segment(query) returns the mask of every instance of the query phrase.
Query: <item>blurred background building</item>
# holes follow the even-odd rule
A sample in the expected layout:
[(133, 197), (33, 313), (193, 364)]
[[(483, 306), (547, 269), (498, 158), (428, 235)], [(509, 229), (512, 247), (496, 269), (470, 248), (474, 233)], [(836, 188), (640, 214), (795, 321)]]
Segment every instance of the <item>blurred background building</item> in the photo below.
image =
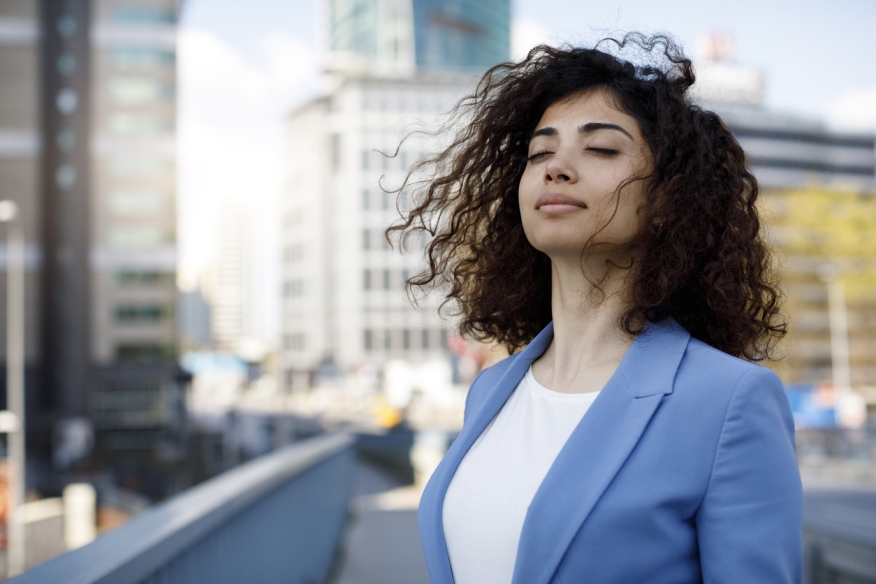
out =
[(248, 240), (253, 234), (248, 221), (247, 209), (244, 202), (236, 199), (222, 199), (217, 204), (217, 224), (215, 248), (215, 261), (208, 289), (210, 306), (210, 328), (212, 335), (212, 344), (217, 350), (233, 352), (240, 350), (240, 345), (246, 334), (248, 315), (251, 275), (248, 271)]
[(286, 177), (283, 197), (282, 262), (283, 352), (287, 384), (306, 384), (316, 376), (337, 376), (364, 362), (383, 368), (392, 359), (418, 364), (437, 361), (449, 365), (448, 340), (452, 333), (452, 323), (438, 317), (439, 295), (428, 296), (417, 308), (411, 305), (404, 282), (422, 268), (423, 239), (406, 255), (390, 247), (383, 233), (407, 204), (390, 191), (399, 187), (409, 167), (436, 147), (429, 137), (416, 133), (399, 145), (402, 137), (416, 129), (435, 129), (440, 115), (450, 109), (474, 84), (488, 67), (510, 59), (510, 3), (506, 0), (483, 2), (377, 0), (368, 2), (333, 0), (329, 1), (330, 51), (326, 59), (330, 90), (291, 113), (287, 121), (288, 152), (285, 159)]
[(409, 73), (428, 71), (455, 71), (466, 70), (480, 72), (510, 58), (510, 3), (506, 0), (328, 0), (329, 68), (359, 66), (378, 71), (399, 71)]
[[(66, 2), (11, 0), (0, 5), (0, 199), (16, 200), (22, 210), (27, 243), (27, 379), (29, 488), (51, 492), (62, 486), (57, 480), (67, 472), (109, 471), (124, 459), (136, 484), (143, 468), (180, 459), (179, 442), (184, 403), (176, 356), (176, 38), (179, 4), (172, 0), (71, 0)], [(156, 496), (164, 488), (155, 484)]]
[(866, 419), (865, 403), (876, 405), (876, 298), (872, 293), (876, 277), (876, 140), (873, 134), (832, 131), (818, 118), (789, 115), (763, 107), (764, 77), (758, 69), (734, 62), (732, 38), (718, 34), (702, 37), (699, 49), (697, 94), (706, 107), (715, 109), (737, 137), (759, 182), (765, 228), (776, 248), (776, 256), (787, 300), (785, 308), (790, 320), (789, 335), (782, 343), (783, 360), (772, 365), (792, 391), (831, 393), (827, 401), (840, 410), (839, 397), (844, 395), (851, 421), (860, 426)]

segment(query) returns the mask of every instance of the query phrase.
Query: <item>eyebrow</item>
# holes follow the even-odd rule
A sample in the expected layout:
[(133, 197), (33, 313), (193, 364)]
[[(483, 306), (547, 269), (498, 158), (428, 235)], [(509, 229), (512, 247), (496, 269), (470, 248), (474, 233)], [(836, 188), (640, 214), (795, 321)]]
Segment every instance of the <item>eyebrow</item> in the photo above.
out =
[(633, 136), (624, 128), (616, 124), (597, 122), (592, 122), (583, 125), (578, 128), (579, 133), (585, 134), (604, 129), (619, 131), (631, 139), (634, 140)]
[[(631, 139), (635, 140), (631, 134), (621, 126), (615, 124), (599, 122), (590, 122), (579, 127), (578, 132), (582, 134), (586, 134), (601, 130), (614, 130), (622, 133)], [(538, 136), (555, 136), (559, 133), (557, 129), (553, 127), (544, 127), (534, 132), (529, 140), (531, 140)]]

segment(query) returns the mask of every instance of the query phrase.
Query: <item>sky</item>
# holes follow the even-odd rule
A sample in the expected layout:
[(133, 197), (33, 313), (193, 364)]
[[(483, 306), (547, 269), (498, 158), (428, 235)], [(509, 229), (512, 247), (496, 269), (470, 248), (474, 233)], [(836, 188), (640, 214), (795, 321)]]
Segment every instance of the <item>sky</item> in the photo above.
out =
[[(321, 0), (185, 0), (181, 17), (179, 45), (179, 239), (181, 287), (191, 288), (211, 265), (215, 239), (213, 228), (217, 200), (236, 197), (249, 203), (255, 235), (251, 257), (254, 289), (252, 335), (277, 336), (279, 306), (279, 197), (282, 184), (283, 116), (321, 91), (320, 64), (325, 44), (325, 16)], [(698, 38), (713, 32), (728, 34), (735, 43), (735, 62), (761, 69), (765, 76), (765, 108), (821, 119), (834, 128), (876, 132), (876, 3), (872, 0), (660, 0), (606, 0), (594, 3), (581, 0), (512, 0), (512, 58), (520, 57), (535, 44), (587, 43), (622, 31), (670, 32), (695, 59)]]

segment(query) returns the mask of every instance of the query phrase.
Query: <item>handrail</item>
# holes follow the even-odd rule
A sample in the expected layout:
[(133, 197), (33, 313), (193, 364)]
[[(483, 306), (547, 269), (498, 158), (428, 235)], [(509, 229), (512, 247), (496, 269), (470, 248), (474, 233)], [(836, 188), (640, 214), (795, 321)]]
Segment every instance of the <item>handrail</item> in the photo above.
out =
[(804, 531), (876, 550), (876, 514), (871, 509), (876, 500), (876, 494), (871, 491), (848, 489), (843, 494), (868, 499), (865, 501), (836, 500), (837, 493), (829, 491), (811, 491), (804, 496)]
[(803, 534), (805, 571), (803, 580), (807, 584), (815, 584), (828, 581), (830, 574), (844, 581), (843, 577), (870, 582), (876, 577), (876, 516), (871, 509), (876, 499), (876, 494), (865, 490), (852, 490), (838, 491), (812, 491), (804, 496), (804, 513)]
[(335, 433), (316, 437), (294, 444), (228, 471), (147, 510), (116, 530), (101, 536), (87, 546), (65, 553), (7, 581), (11, 584), (44, 584), (48, 583), (83, 584), (135, 584), (143, 580), (283, 482), (352, 446), (356, 438), (346, 433)]

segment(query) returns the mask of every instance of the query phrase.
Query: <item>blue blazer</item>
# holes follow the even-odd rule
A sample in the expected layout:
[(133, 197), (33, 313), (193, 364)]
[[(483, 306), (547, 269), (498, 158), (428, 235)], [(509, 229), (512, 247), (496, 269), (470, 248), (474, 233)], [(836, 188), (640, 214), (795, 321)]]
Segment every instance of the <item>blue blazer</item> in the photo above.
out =
[[(521, 534), (512, 584), (688, 584), (784, 584), (802, 581), (802, 489), (794, 451), (794, 428), (789, 404), (780, 380), (771, 371), (731, 356), (698, 341), (672, 319), (648, 326), (632, 343), (617, 369), (556, 458), (528, 508)], [(432, 584), (454, 583), (441, 520), (446, 490), (464, 455), (505, 403), (534, 360), (544, 353), (554, 335), (550, 324), (522, 351), (485, 370), (472, 384), (466, 403), (464, 427), (427, 484), (419, 508), (419, 529)]]

